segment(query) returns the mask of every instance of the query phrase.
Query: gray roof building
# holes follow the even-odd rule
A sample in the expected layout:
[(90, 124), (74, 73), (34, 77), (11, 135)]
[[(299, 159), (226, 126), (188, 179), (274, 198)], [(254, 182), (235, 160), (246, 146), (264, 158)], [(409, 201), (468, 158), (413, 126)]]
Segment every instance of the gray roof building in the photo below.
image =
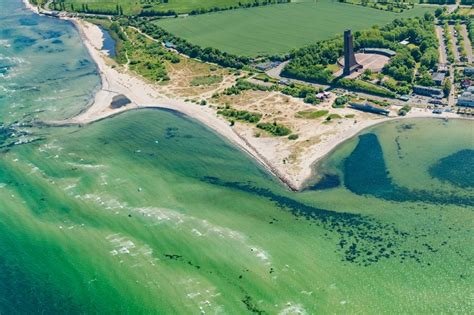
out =
[(458, 106), (469, 107), (474, 107), (474, 94), (473, 94), (469, 92), (465, 92), (458, 98), (457, 103)]
[(439, 86), (442, 85), (445, 79), (446, 75), (447, 74), (439, 72), (435, 72), (432, 74), (432, 78), (435, 83)]
[(464, 74), (469, 75), (474, 74), (474, 67), (468, 67), (464, 68)]
[(441, 96), (443, 95), (443, 91), (441, 89), (432, 87), (428, 87), (416, 85), (416, 86), (413, 87), (413, 92), (420, 95), (431, 96)]

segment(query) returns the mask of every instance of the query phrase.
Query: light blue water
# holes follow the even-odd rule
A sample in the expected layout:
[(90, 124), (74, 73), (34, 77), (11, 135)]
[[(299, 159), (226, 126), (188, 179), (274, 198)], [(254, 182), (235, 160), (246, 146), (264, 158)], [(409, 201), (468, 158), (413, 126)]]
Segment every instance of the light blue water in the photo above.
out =
[(107, 51), (108, 55), (111, 57), (115, 57), (116, 55), (115, 44), (115, 40), (110, 36), (109, 32), (104, 29), (102, 26), (99, 27), (103, 33), (104, 37), (103, 46), (102, 44), (102, 49)]
[(81, 41), (78, 33), (70, 22), (36, 15), (26, 9), (20, 1), (14, 0), (0, 0), (0, 122), (28, 121), (38, 119), (59, 119), (73, 116), (82, 110), (89, 102), (93, 94), (100, 84), (96, 68)]

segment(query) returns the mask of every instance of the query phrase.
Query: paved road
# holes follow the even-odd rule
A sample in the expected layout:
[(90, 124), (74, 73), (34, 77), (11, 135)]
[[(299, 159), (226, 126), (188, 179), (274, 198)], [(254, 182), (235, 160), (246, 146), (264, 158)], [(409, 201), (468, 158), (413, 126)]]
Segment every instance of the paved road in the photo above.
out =
[(267, 75), (275, 79), (281, 80), (282, 78), (280, 75), (283, 69), (289, 62), (290, 61), (287, 61), (283, 62), (279, 65), (278, 66), (268, 70), (266, 73)]
[(455, 105), (455, 92), (454, 77), (454, 73), (455, 69), (453, 65), (451, 65), (450, 68), (450, 74), (449, 79), (452, 85), (450, 93), (448, 97), (448, 106), (451, 107)]
[(447, 57), (445, 44), (444, 42), (443, 27), (439, 25), (436, 25), (436, 34), (438, 39), (439, 45), (438, 47), (439, 51), (439, 63), (446, 64), (447, 62)]

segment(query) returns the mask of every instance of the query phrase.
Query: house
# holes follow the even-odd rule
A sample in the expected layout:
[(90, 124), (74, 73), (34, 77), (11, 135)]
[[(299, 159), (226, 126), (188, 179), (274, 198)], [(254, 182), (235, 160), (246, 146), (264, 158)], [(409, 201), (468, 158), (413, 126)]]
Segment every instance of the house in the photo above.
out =
[(264, 62), (266, 63), (262, 63), (255, 65), (255, 67), (256, 69), (262, 71), (266, 71), (273, 68), (278, 67), (276, 66), (280, 65), (280, 62)]
[(372, 54), (378, 54), (383, 55), (390, 58), (395, 56), (396, 54), (396, 52), (392, 50), (383, 48), (364, 48), (361, 50), (363, 53)]
[(432, 78), (436, 85), (441, 86), (443, 83), (445, 79), (446, 75), (447, 74), (439, 72), (435, 72), (432, 74)]
[(465, 75), (470, 75), (474, 74), (474, 67), (465, 67), (463, 71)]
[(164, 44), (165, 47), (169, 49), (176, 49), (176, 45), (169, 41), (165, 41)]
[(352, 102), (350, 102), (349, 105), (351, 108), (367, 112), (383, 115), (388, 116), (390, 112), (387, 110), (377, 107), (371, 105), (367, 103), (363, 104)]
[(443, 92), (441, 89), (432, 87), (428, 87), (416, 85), (413, 88), (413, 92), (416, 94), (433, 97), (441, 97), (443, 96)]
[(474, 107), (474, 94), (469, 92), (465, 92), (458, 98), (457, 102), (457, 106), (470, 107)]
[(448, 66), (444, 63), (439, 63), (438, 65), (437, 72), (447, 73), (449, 69), (448, 70)]
[(464, 89), (465, 89), (471, 86), (471, 80), (467, 79), (463, 79), (461, 83), (461, 87)]

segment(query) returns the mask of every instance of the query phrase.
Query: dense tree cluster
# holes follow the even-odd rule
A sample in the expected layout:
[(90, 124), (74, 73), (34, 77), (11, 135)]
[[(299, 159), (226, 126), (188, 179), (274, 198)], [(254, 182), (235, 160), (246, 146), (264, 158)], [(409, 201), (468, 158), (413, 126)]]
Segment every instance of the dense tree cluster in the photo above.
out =
[(469, 36), (471, 43), (474, 43), (474, 23), (473, 19), (469, 19), (466, 25), (468, 30)]
[(141, 18), (131, 18), (123, 22), (139, 29), (144, 33), (147, 34), (157, 40), (172, 43), (177, 51), (190, 57), (202, 60), (202, 61), (214, 63), (224, 67), (227, 67), (240, 69), (245, 65), (249, 63), (250, 59), (247, 57), (233, 55), (226, 52), (223, 52), (216, 48), (209, 47), (205, 48), (192, 44), (181, 38), (177, 37), (155, 24)]
[[(397, 53), (383, 69), (383, 73), (390, 76), (399, 82), (395, 84), (391, 82), (384, 85), (397, 92), (409, 93), (409, 84), (412, 84), (416, 65), (419, 61), (421, 72), (431, 69), (435, 69), (438, 61), (438, 43), (433, 22), (434, 18), (433, 14), (428, 13), (421, 17), (406, 19), (397, 19), (385, 26), (381, 27), (375, 26), (371, 29), (354, 32), (354, 46), (356, 50), (364, 48), (384, 48), (393, 50)], [(319, 83), (333, 83), (365, 92), (381, 95), (389, 95), (394, 93), (378, 86), (365, 84), (360, 80), (349, 82), (351, 80), (342, 80), (336, 81), (327, 65), (336, 63), (343, 53), (343, 45), (342, 38), (337, 38), (299, 49), (291, 53), (291, 60), (282, 73), (284, 76)], [(399, 42), (407, 39), (410, 45), (404, 45)]]
[(330, 83), (333, 79), (331, 70), (326, 69), (326, 65), (336, 63), (338, 58), (343, 54), (343, 42), (341, 38), (329, 40), (320, 42), (317, 44), (305, 47), (294, 51), (290, 53), (291, 62), (283, 69), (282, 75), (287, 77), (300, 79), (305, 81), (317, 83)]

